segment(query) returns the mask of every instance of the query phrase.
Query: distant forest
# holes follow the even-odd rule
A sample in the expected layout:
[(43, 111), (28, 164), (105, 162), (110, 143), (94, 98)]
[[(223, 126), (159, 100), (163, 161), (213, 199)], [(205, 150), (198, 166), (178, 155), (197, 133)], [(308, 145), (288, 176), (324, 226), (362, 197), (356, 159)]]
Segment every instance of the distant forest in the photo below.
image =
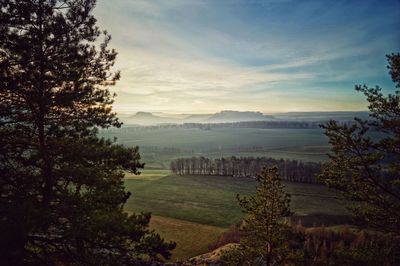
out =
[[(315, 129), (320, 128), (320, 125), (328, 121), (327, 120), (315, 121), (303, 121), (280, 120), (278, 121), (253, 121), (231, 122), (209, 123), (182, 123), (184, 124), (176, 123), (165, 123), (154, 125), (129, 125), (128, 128), (130, 129), (134, 128), (138, 129), (143, 128), (151, 128), (155, 129), (164, 128), (190, 128), (188, 129), (196, 128), (204, 130), (208, 130), (220, 128), (259, 128), (263, 129), (274, 128), (299, 129)], [(354, 121), (350, 120), (343, 120), (337, 122), (341, 125), (350, 125), (354, 124)], [(120, 129), (111, 129), (114, 130), (122, 130)]]
[(222, 176), (245, 177), (251, 178), (256, 176), (256, 174), (260, 172), (263, 167), (268, 167), (277, 166), (279, 169), (279, 173), (282, 179), (283, 180), (291, 182), (310, 183), (319, 183), (316, 177), (322, 170), (322, 163), (308, 162), (304, 162), (297, 160), (292, 160), (276, 159), (265, 157), (236, 157), (212, 159), (202, 157), (180, 158), (171, 162), (170, 167), (171, 171), (179, 175), (207, 175)]
[(184, 123), (181, 127), (188, 128), (193, 128), (206, 129), (204, 130), (215, 128), (273, 128), (284, 128), (299, 129), (303, 128), (306, 129), (319, 128), (321, 122), (309, 121), (244, 121), (240, 122), (216, 123)]

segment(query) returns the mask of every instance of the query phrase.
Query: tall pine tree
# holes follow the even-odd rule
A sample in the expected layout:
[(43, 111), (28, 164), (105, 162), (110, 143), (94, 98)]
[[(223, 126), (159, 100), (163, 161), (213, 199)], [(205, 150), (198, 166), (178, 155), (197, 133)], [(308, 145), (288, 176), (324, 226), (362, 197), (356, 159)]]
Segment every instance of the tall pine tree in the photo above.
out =
[(256, 194), (246, 197), (240, 197), (238, 194), (238, 201), (245, 215), (242, 227), (244, 236), (238, 247), (224, 254), (223, 259), (228, 265), (283, 265), (286, 259), (290, 254), (289, 244), (290, 234), (290, 227), (284, 218), (291, 215), (290, 208), (290, 195), (285, 192), (278, 173), (278, 168), (274, 167), (272, 168), (265, 168), (256, 176), (257, 184)]
[[(331, 121), (323, 126), (332, 146), (332, 152), (330, 156), (330, 160), (321, 176), (321, 180), (329, 186), (338, 190), (352, 203), (350, 207), (356, 219), (362, 226), (383, 232), (392, 233), (400, 237), (400, 90), (386, 96), (378, 86), (371, 88), (365, 85), (357, 85), (356, 90), (362, 92), (367, 98), (371, 118), (367, 120), (356, 119), (354, 124), (349, 126), (339, 124), (335, 121)], [(400, 88), (400, 54), (392, 54), (387, 56), (389, 64), (389, 71), (396, 88)]]
[[(136, 265), (142, 261), (169, 257), (174, 244), (165, 242), (156, 234), (148, 229), (150, 214), (127, 215), (122, 207), (130, 195), (124, 188), (122, 179), (126, 170), (136, 173), (142, 166), (137, 148), (127, 148), (97, 137), (97, 129), (121, 125), (111, 110), (113, 96), (106, 88), (119, 80), (119, 73), (111, 71), (117, 53), (108, 47), (110, 36), (105, 32), (100, 31), (92, 14), (96, 0), (0, 0), (0, 227), (0, 265)], [(99, 42), (99, 36), (104, 36), (104, 41)]]

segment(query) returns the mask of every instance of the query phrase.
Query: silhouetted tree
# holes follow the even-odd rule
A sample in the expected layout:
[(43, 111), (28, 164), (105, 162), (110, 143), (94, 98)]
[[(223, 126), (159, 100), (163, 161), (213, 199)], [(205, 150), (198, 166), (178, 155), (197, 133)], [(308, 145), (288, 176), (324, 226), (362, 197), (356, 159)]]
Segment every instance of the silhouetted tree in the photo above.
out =
[[(332, 146), (332, 152), (329, 163), (321, 176), (322, 180), (329, 186), (342, 191), (344, 196), (353, 203), (351, 209), (357, 220), (364, 225), (379, 231), (393, 233), (400, 236), (400, 91), (384, 96), (380, 87), (370, 88), (365, 85), (357, 85), (356, 90), (362, 92), (368, 100), (371, 119), (367, 120), (356, 119), (356, 123), (350, 126), (340, 125), (333, 120), (322, 126)], [(400, 88), (400, 54), (393, 54), (388, 56), (390, 74), (397, 88)]]
[(158, 235), (148, 229), (150, 214), (126, 214), (122, 207), (130, 195), (123, 187), (123, 169), (136, 173), (142, 166), (137, 148), (126, 148), (97, 137), (97, 129), (120, 125), (111, 109), (113, 97), (104, 86), (113, 85), (119, 78), (119, 73), (110, 71), (116, 57), (116, 52), (107, 48), (111, 37), (104, 32), (104, 41), (100, 43), (98, 39), (101, 33), (91, 12), (95, 6), (95, 0), (0, 0), (0, 227), (0, 265), (138, 265), (141, 259), (156, 259), (160, 254), (167, 259), (174, 244), (166, 244)]

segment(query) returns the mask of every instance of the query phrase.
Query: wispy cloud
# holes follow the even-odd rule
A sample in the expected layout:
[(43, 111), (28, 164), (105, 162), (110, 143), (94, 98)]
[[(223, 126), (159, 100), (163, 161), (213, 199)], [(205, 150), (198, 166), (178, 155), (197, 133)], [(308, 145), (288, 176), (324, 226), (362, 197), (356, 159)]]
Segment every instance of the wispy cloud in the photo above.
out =
[(113, 36), (112, 44), (119, 53), (116, 68), (122, 70), (122, 80), (112, 89), (119, 94), (114, 106), (117, 111), (132, 112), (138, 111), (209, 112), (225, 109), (270, 111), (364, 109), (366, 103), (352, 91), (353, 83), (376, 81), (372, 84), (390, 85), (386, 72), (384, 54), (397, 50), (400, 37), (397, 29), (400, 24), (400, 3), (396, 1), (336, 1), (328, 4), (317, 1), (261, 1), (230, 0), (212, 1), (203, 0), (195, 1), (177, 0), (167, 1), (125, 0), (113, 1), (99, 0), (96, 15), (102, 28), (106, 28)]

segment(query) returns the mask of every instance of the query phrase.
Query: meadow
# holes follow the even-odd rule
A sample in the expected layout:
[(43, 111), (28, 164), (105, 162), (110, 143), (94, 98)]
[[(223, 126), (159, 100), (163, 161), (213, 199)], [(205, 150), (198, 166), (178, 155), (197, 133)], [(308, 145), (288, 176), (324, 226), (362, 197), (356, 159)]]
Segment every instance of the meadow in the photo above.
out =
[[(251, 179), (215, 176), (183, 176), (171, 175), (165, 170), (144, 170), (142, 174), (138, 176), (127, 174), (125, 180), (125, 187), (133, 193), (125, 206), (126, 211), (142, 212), (151, 212), (153, 216), (152, 228), (158, 231), (165, 239), (176, 241), (178, 245), (174, 253), (173, 260), (182, 259), (201, 254), (208, 251), (208, 245), (212, 244), (227, 227), (240, 221), (243, 215), (237, 203), (236, 194), (247, 195), (253, 193), (255, 189), (255, 181)], [(292, 196), (291, 206), (296, 215), (305, 216), (316, 214), (332, 215), (332, 216), (346, 214), (346, 210), (336, 194), (323, 186), (294, 183), (285, 183), (286, 189)], [(188, 241), (196, 244), (188, 245)]]
[[(142, 160), (147, 164), (139, 177), (129, 173), (125, 177), (125, 187), (133, 194), (124, 207), (129, 212), (152, 212), (151, 228), (160, 233), (165, 239), (175, 241), (177, 245), (171, 261), (186, 259), (209, 251), (208, 246), (214, 243), (222, 233), (231, 225), (239, 222), (244, 217), (237, 203), (236, 194), (249, 195), (255, 191), (255, 183), (254, 179), (216, 176), (181, 176), (170, 174), (169, 165), (172, 160), (183, 157), (202, 156), (213, 158), (232, 156), (260, 156), (318, 162), (326, 160), (329, 146), (321, 129), (268, 129), (246, 128), (222, 128), (207, 130), (191, 128), (167, 127), (140, 127), (126, 126), (121, 128), (102, 131), (101, 135), (107, 138), (117, 137), (117, 142), (126, 146), (139, 146)], [(310, 224), (320, 225), (325, 223), (340, 224), (343, 216), (347, 215), (346, 209), (336, 194), (323, 186), (295, 183), (285, 183), (286, 189), (292, 196), (291, 207), (296, 216), (297, 221)]]
[(321, 129), (269, 129), (247, 128), (222, 128), (207, 130), (193, 128), (165, 127), (141, 127), (125, 126), (119, 129), (102, 130), (100, 135), (109, 138), (117, 137), (117, 142), (129, 146), (139, 146), (143, 161), (146, 162), (146, 168), (159, 169), (169, 169), (169, 162), (179, 157), (204, 156), (210, 158), (233, 156), (263, 156), (277, 158), (294, 159), (317, 162), (326, 160), (329, 147), (326, 137)]

